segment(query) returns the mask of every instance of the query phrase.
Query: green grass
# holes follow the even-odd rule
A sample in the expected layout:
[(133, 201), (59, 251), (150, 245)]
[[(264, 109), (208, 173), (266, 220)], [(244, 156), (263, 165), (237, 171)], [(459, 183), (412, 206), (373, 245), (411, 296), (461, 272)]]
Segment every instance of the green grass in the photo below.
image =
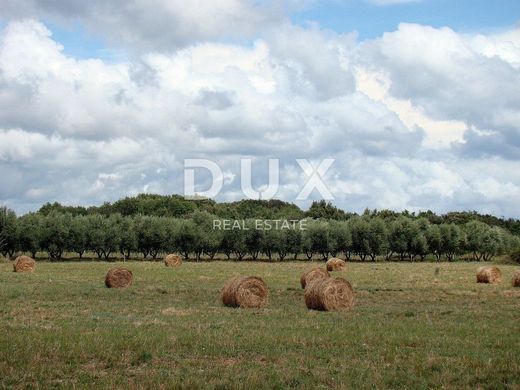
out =
[[(105, 288), (103, 282), (106, 271), (115, 264), (96, 262), (38, 263), (34, 274), (15, 274), (8, 263), (0, 263), (0, 386), (7, 388), (223, 388), (285, 388), (306, 389), (333, 388), (454, 389), (465, 388), (520, 389), (520, 289), (512, 289), (510, 282), (515, 266), (501, 265), (505, 281), (499, 285), (475, 284), (476, 263), (400, 263), (348, 264), (348, 271), (340, 273), (351, 281), (356, 291), (357, 304), (352, 311), (332, 313), (313, 312), (306, 309), (299, 283), (299, 275), (311, 265), (303, 262), (269, 263), (242, 262), (186, 263), (179, 269), (168, 269), (158, 262), (130, 262), (124, 265), (134, 272), (134, 286), (120, 290)], [(262, 276), (270, 287), (269, 305), (259, 311), (224, 308), (219, 301), (219, 289), (229, 277), (241, 274)]]

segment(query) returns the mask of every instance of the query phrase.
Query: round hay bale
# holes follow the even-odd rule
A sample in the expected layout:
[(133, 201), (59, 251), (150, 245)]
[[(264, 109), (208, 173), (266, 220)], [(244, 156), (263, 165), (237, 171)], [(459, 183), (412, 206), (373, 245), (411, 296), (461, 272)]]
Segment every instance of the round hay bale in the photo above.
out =
[(346, 267), (346, 263), (344, 260), (337, 258), (330, 258), (326, 263), (326, 267), (328, 272), (337, 271), (342, 271)]
[(224, 305), (230, 307), (253, 308), (258, 308), (263, 306), (266, 304), (268, 295), (268, 288), (265, 282), (261, 278), (253, 276), (243, 277), (238, 276), (228, 280), (222, 289), (221, 294), (221, 298)]
[(164, 259), (165, 266), (170, 267), (178, 267), (182, 265), (182, 260), (181, 256), (173, 254), (168, 254)]
[(502, 274), (500, 270), (496, 267), (491, 267), (485, 266), (487, 267), (480, 267), (477, 271), (477, 283), (500, 283), (502, 280)]
[(106, 275), (105, 279), (105, 283), (106, 287), (111, 288), (124, 288), (128, 287), (132, 284), (133, 280), (133, 276), (132, 272), (124, 268), (117, 267), (109, 270)]
[(354, 304), (354, 293), (351, 284), (346, 280), (342, 278), (322, 278), (311, 282), (305, 290), (305, 302), (308, 309), (323, 311), (329, 311), (347, 309), (351, 308)]
[(35, 268), (36, 262), (35, 264), (35, 260), (30, 257), (22, 255), (16, 258), (13, 264), (13, 271), (16, 272), (33, 272)]
[(516, 271), (513, 277), (512, 282), (512, 286), (515, 287), (520, 287), (520, 270), (518, 271)]
[(301, 275), (300, 281), (302, 289), (303, 288), (305, 288), (307, 284), (317, 279), (326, 278), (330, 277), (330, 275), (328, 271), (322, 268), (314, 268), (310, 270)]

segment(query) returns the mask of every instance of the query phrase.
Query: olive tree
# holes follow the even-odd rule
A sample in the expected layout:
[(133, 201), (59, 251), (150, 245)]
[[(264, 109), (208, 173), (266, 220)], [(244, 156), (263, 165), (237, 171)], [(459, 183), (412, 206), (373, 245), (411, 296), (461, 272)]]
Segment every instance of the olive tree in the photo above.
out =
[(70, 229), (72, 222), (72, 218), (70, 214), (66, 214), (55, 211), (51, 211), (47, 216), (43, 217), (42, 222), (42, 249), (46, 250), (49, 255), (51, 261), (57, 261), (61, 260), (63, 253), (71, 247), (70, 242)]
[[(135, 226), (134, 219), (130, 217), (122, 217), (115, 226), (117, 230), (118, 242), (118, 249), (119, 253), (123, 256), (124, 262), (130, 258), (132, 252), (136, 252), (138, 249), (138, 243), (136, 230)], [(167, 225), (165, 228), (168, 229)]]
[(450, 262), (454, 260), (455, 255), (460, 254), (464, 250), (465, 236), (460, 227), (452, 223), (450, 224), (440, 224), (441, 242), (441, 253), (445, 254), (446, 257)]
[(302, 252), (303, 244), (303, 235), (299, 225), (293, 229), (287, 230), (287, 249), (288, 253), (292, 253), (295, 261), (297, 258), (298, 254)]
[(349, 223), (352, 236), (352, 252), (356, 254), (360, 259), (364, 261), (370, 252), (370, 226), (365, 218), (356, 217), (351, 219)]
[(429, 225), (426, 232), (425, 231), (425, 236), (430, 253), (434, 254), (438, 261), (441, 259), (442, 251), (442, 240), (441, 231), (439, 225)]
[(70, 239), (69, 244), (72, 251), (77, 253), (80, 259), (82, 259), (85, 252), (88, 248), (88, 236), (87, 231), (88, 229), (87, 218), (83, 216), (80, 216), (73, 218), (70, 228)]
[(14, 254), (16, 250), (17, 242), (17, 223), (16, 214), (11, 210), (5, 207), (0, 207), (0, 252), (9, 260)]
[[(138, 251), (142, 253), (144, 258), (150, 256), (154, 259), (156, 259), (159, 252), (166, 249), (167, 245), (167, 231), (163, 228), (166, 219), (162, 217), (148, 216), (138, 216), (135, 220), (135, 227)], [(196, 225), (191, 221), (186, 221), (190, 223), (190, 227)]]
[(392, 253), (397, 253), (402, 261), (407, 255), (411, 260), (416, 249), (414, 246), (417, 243), (413, 241), (416, 240), (419, 233), (419, 228), (410, 218), (404, 217), (400, 217), (390, 224), (389, 235), (389, 243), (390, 257)]
[(375, 261), (377, 256), (380, 256), (386, 254), (388, 249), (388, 233), (387, 228), (384, 222), (381, 218), (375, 217), (370, 219), (368, 230), (368, 247), (369, 249), (368, 254), (372, 261)]
[(339, 253), (343, 252), (349, 259), (352, 247), (352, 234), (348, 223), (344, 221), (329, 221), (329, 228), (330, 250), (332, 255), (335, 256)]
[(43, 231), (42, 222), (42, 218), (40, 214), (33, 213), (29, 213), (18, 218), (17, 223), (17, 242), (19, 251), (29, 252), (34, 259), (37, 253), (41, 249), (42, 243), (42, 237)]
[(314, 221), (310, 223), (309, 222), (307, 230), (304, 231), (304, 249), (306, 253), (308, 258), (310, 259), (314, 253), (320, 254), (323, 259), (327, 259), (331, 250), (329, 232), (329, 223), (322, 221)]

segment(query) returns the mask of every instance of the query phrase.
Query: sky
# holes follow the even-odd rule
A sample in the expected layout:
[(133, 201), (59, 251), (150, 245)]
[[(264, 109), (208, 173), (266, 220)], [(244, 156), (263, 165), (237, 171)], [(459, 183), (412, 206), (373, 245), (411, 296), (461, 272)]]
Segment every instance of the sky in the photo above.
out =
[[(507, 217), (520, 218), (520, 5), (519, 1), (383, 0), (222, 0), (218, 1), (144, 0), (83, 1), (47, 0), (0, 0), (0, 203), (20, 213), (37, 210), (43, 203), (56, 201), (70, 205), (96, 205), (141, 193), (184, 194), (184, 163), (186, 159), (209, 159), (221, 167), (223, 187), (215, 199), (228, 202), (244, 198), (240, 161), (249, 157), (253, 167), (253, 187), (262, 190), (268, 185), (268, 159), (279, 159), (279, 187), (274, 197), (306, 206), (323, 196), (315, 189), (305, 201), (296, 198), (322, 161), (334, 159), (330, 169), (316, 173), (330, 191), (335, 205), (357, 213), (367, 208), (440, 212), (471, 210)], [(201, 193), (210, 186), (210, 174), (197, 172), (196, 189)], [(304, 170), (298, 160), (307, 159), (312, 168)]]

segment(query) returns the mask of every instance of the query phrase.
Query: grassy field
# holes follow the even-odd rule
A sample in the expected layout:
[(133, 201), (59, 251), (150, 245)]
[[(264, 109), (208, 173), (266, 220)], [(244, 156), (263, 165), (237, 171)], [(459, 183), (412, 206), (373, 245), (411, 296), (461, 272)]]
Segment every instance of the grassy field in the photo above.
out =
[[(105, 272), (115, 264), (96, 262), (68, 262), (64, 263), (38, 263), (34, 274), (15, 274), (8, 263), (0, 263), (0, 386), (7, 388), (223, 388), (287, 388), (306, 389), (333, 388), (388, 388), (399, 389), (458, 388), (520, 389), (520, 289), (512, 289), (510, 282), (515, 266), (500, 265), (505, 278), (501, 285), (476, 285), (475, 280), (476, 263), (399, 263), (349, 264), (347, 271), (339, 273), (351, 281), (356, 291), (357, 304), (352, 311), (337, 313), (312, 312), (305, 308), (298, 276), (312, 265), (302, 262), (270, 263), (185, 263), (180, 269), (168, 269), (158, 262), (129, 262), (124, 265), (134, 272), (134, 286), (123, 290), (106, 289), (103, 283)], [(270, 288), (269, 306), (256, 310), (231, 309), (220, 306), (219, 289), (229, 277), (241, 274), (263, 276)]]

